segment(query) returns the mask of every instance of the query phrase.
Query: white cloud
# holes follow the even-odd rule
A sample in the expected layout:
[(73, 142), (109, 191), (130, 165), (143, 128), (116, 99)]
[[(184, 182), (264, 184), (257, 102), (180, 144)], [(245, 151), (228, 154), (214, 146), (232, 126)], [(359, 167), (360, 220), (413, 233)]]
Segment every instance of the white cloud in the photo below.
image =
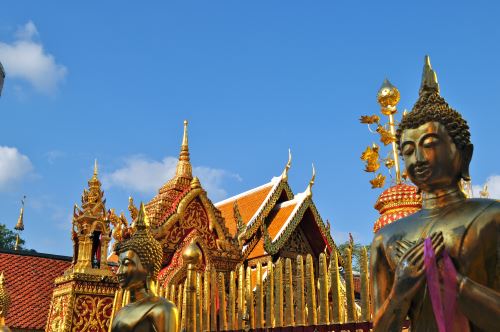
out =
[(28, 157), (20, 153), (17, 149), (12, 147), (0, 146), (0, 190), (8, 188), (11, 184), (21, 179), (26, 176), (31, 175), (33, 171), (33, 165)]
[(46, 52), (42, 44), (38, 41), (34, 40), (38, 35), (37, 28), (33, 22), (29, 21), (15, 33), (15, 40), (11, 43), (0, 42), (0, 60), (5, 68), (7, 79), (16, 78), (28, 81), (38, 91), (47, 94), (52, 94), (57, 91), (57, 87), (64, 79), (67, 73), (67, 68), (60, 64), (56, 63), (53, 55)]
[(500, 199), (500, 175), (491, 175), (493, 176), (488, 177), (485, 183), (486, 184), (478, 185), (474, 185), (473, 188), (473, 193), (474, 197), (478, 197), (480, 196), (479, 192), (483, 190), (484, 186), (487, 185), (487, 187), (489, 194), (489, 198), (496, 199)]
[[(103, 179), (103, 184), (105, 188), (118, 187), (125, 189), (153, 195), (163, 184), (174, 176), (178, 159), (170, 156), (166, 157), (161, 161), (151, 160), (139, 155), (125, 159), (125, 166), (116, 170), (109, 174), (104, 174)], [(227, 196), (227, 192), (222, 186), (223, 181), (230, 178), (240, 180), (242, 179), (236, 174), (231, 173), (222, 169), (217, 169), (206, 167), (193, 167), (193, 175), (198, 177), (203, 187), (207, 192), (210, 198), (216, 201), (223, 199)]]

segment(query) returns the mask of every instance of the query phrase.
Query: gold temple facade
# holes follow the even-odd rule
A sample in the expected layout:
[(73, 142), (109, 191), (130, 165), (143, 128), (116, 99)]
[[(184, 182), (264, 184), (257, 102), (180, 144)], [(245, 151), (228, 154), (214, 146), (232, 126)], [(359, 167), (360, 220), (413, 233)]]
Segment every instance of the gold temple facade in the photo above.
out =
[(288, 174), (291, 164), (291, 155), (281, 175), (273, 178), (263, 185), (214, 204), (208, 197), (198, 178), (193, 175), (188, 145), (187, 122), (185, 122), (181, 150), (175, 176), (160, 188), (157, 195), (145, 206), (155, 238), (162, 243), (164, 250), (163, 267), (158, 278), (159, 286), (167, 289), (184, 281), (187, 274), (186, 266), (183, 262), (182, 252), (192, 243), (196, 244), (202, 253), (200, 272), (210, 265), (217, 273), (222, 272), (228, 277), (230, 272), (241, 266), (255, 268), (260, 262), (265, 272), (267, 262), (287, 258), (295, 259), (299, 255), (311, 255), (317, 259), (320, 253), (329, 253), (337, 248), (330, 234), (329, 225), (324, 223), (312, 199), (312, 188), (315, 176), (313, 168), (313, 176), (305, 191), (297, 194), (293, 193), (288, 183)]

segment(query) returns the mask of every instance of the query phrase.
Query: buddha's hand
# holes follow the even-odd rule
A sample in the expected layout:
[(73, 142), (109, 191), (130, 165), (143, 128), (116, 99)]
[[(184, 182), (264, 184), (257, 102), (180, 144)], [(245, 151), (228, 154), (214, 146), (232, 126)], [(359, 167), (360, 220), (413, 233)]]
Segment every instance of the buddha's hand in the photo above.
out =
[[(398, 299), (411, 301), (424, 282), (425, 278), (424, 253), (424, 242), (423, 239), (407, 249), (401, 257), (395, 271), (395, 278), (393, 286), (393, 293)], [(443, 234), (440, 232), (431, 234), (431, 241), (436, 257), (439, 257), (444, 247)], [(408, 242), (404, 243), (398, 243), (400, 252), (404, 251), (401, 247), (408, 244)]]

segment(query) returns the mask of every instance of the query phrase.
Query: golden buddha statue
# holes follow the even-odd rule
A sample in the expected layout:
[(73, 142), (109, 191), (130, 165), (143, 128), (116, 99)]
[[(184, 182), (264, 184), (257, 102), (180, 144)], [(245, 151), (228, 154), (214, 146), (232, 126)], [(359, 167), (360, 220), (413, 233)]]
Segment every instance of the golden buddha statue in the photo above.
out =
[[(374, 315), (374, 331), (400, 331), (405, 321), (409, 316), (412, 331), (442, 331), (442, 325), (446, 324), (445, 331), (500, 331), (500, 271), (499, 258), (500, 202), (488, 199), (468, 199), (461, 189), (460, 180), (469, 180), (469, 165), (473, 151), (468, 125), (461, 115), (450, 107), (440, 94), (436, 75), (426, 57), (419, 97), (411, 112), (404, 115), (396, 133), (397, 144), (405, 163), (407, 174), (422, 194), (422, 210), (388, 225), (375, 234), (371, 249), (371, 268)], [(441, 275), (441, 279), (430, 280), (424, 262), (427, 252), (433, 251), (439, 267), (438, 272), (442, 273), (445, 260), (451, 262), (453, 273)], [(457, 319), (443, 320), (433, 298), (450, 298), (456, 305), (452, 314)], [(445, 284), (449, 275), (453, 275), (452, 288), (447, 297)], [(437, 292), (431, 290), (436, 280)]]
[(151, 280), (155, 280), (161, 267), (162, 253), (161, 244), (150, 234), (147, 223), (148, 223), (143, 204), (142, 203), (135, 224), (135, 233), (128, 239), (123, 240), (116, 245), (115, 250), (119, 258), (119, 267), (117, 274), (121, 287), (130, 291), (130, 303), (119, 310), (116, 314), (112, 323), (111, 332), (148, 332), (152, 331), (159, 332), (178, 332), (178, 310), (174, 304), (162, 297), (157, 296), (151, 288)]

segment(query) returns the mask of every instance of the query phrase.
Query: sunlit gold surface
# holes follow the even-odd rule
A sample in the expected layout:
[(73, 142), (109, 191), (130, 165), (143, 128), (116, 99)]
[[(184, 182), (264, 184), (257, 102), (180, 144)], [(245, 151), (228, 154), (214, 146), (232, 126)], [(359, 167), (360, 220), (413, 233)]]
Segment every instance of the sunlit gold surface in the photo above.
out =
[(6, 326), (5, 325), (5, 317), (7, 316), (9, 307), (10, 305), (10, 297), (6, 289), (4, 282), (4, 276), (3, 271), (0, 275), (0, 332), (10, 332), (11, 330)]
[[(430, 236), (438, 258), (442, 250), (447, 250), (458, 272), (457, 283), (457, 296), (459, 311), (467, 317), (470, 331), (498, 331), (500, 312), (500, 289), (498, 263), (498, 231), (500, 223), (500, 203), (486, 199), (467, 199), (460, 189), (459, 180), (469, 178), (469, 165), (472, 155), (472, 145), (468, 140), (468, 128), (457, 113), (450, 108), (439, 95), (439, 89), (435, 73), (430, 67), (430, 60), (426, 57), (420, 97), (411, 113), (406, 114), (400, 138), (400, 146), (409, 178), (422, 190), (423, 202), (422, 210), (385, 227), (376, 234), (371, 247), (371, 275), (372, 279), (375, 331), (400, 331), (407, 316), (411, 319), (412, 331), (438, 331), (427, 289), (422, 257), (424, 239)], [(452, 128), (461, 130), (451, 133), (445, 126), (455, 123)], [(428, 119), (421, 123), (410, 119)]]
[[(119, 310), (113, 318), (111, 332), (124, 332), (131, 331), (140, 332), (155, 331), (159, 332), (178, 331), (179, 325), (179, 315), (176, 306), (171, 302), (156, 295), (150, 287), (150, 280), (155, 280), (160, 267), (162, 256), (162, 249), (160, 244), (152, 237), (147, 226), (144, 207), (142, 203), (135, 224), (136, 228), (135, 232), (130, 239), (125, 240), (117, 245), (116, 250), (119, 255), (120, 266), (117, 272), (121, 287), (127, 289), (130, 293), (130, 303)], [(192, 249), (188, 257), (194, 262), (196, 258), (196, 250)]]

